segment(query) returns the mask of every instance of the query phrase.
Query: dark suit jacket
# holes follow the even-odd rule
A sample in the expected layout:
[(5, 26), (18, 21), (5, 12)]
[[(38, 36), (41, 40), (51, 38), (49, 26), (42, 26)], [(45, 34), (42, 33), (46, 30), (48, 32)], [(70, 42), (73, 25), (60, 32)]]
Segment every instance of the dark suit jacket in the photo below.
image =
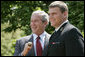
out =
[(72, 25), (68, 22), (64, 24), (63, 24), (58, 31), (55, 31), (50, 38), (48, 47), (48, 51), (47, 55), (50, 56), (84, 56), (84, 41), (83, 37), (78, 29)]
[[(28, 35), (30, 36), (27, 36), (17, 40), (16, 43), (14, 56), (22, 56), (21, 53), (24, 49), (25, 44), (29, 42), (33, 42), (33, 38), (32, 35)], [(45, 38), (45, 44), (43, 52), (43, 55), (41, 56), (45, 56), (47, 54), (46, 50), (47, 52), (47, 47), (49, 46), (47, 46), (49, 42), (50, 34), (46, 33)], [(34, 49), (34, 44), (31, 50), (30, 50), (26, 56), (35, 56)]]

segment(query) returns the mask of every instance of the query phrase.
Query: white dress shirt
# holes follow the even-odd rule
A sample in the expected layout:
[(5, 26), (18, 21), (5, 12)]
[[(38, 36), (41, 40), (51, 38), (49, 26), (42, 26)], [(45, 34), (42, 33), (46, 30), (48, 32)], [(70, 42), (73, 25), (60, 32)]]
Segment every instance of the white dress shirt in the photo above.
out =
[[(40, 38), (40, 42), (42, 47), (42, 51), (44, 48), (44, 44), (46, 32), (45, 31), (39, 36)], [(34, 34), (33, 35), (33, 41), (35, 54), (37, 57), (36, 50), (36, 42), (38, 35)]]

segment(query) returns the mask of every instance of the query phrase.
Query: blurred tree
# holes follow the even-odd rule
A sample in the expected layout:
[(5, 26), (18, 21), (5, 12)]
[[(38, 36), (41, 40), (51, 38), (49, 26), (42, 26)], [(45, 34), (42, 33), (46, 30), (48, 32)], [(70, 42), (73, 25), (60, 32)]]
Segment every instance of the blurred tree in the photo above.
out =
[[(10, 26), (8, 28), (4, 29), (4, 31), (9, 32), (11, 32), (13, 29), (14, 31), (19, 28), (25, 31), (27, 33), (25, 34), (30, 34), (31, 32), (30, 25), (29, 27), (30, 21), (30, 19), (32, 12), (39, 9), (44, 10), (48, 13), (48, 7), (51, 2), (54, 2), (52, 1), (1, 1), (1, 23), (9, 22)], [(76, 26), (82, 31), (84, 31), (84, 27), (83, 29), (84, 25), (84, 1), (74, 1), (76, 2), (72, 1), (65, 1), (67, 4), (69, 8), (69, 19), (72, 24)], [(49, 32), (54, 30), (55, 29), (51, 27), (49, 23), (48, 28), (46, 28), (46, 31), (50, 33), (52, 32)]]
[(84, 1), (66, 1), (67, 5), (68, 3), (69, 13), (69, 18), (68, 18), (71, 23), (75, 26), (79, 28), (81, 32), (84, 32)]
[[(9, 32), (13, 31), (11, 30), (17, 31), (15, 30), (19, 28), (25, 31), (27, 33), (25, 34), (30, 34), (31, 32), (30, 25), (29, 27), (30, 21), (30, 19), (32, 12), (40, 8), (40, 10), (43, 5), (43, 3), (44, 2), (38, 1), (33, 2), (35, 1), (8, 1), (4, 2), (6, 1), (1, 1), (1, 14), (2, 12), (1, 19), (1, 23), (9, 22), (10, 26), (5, 29), (4, 30), (4, 31)], [(41, 3), (42, 5), (40, 5)]]

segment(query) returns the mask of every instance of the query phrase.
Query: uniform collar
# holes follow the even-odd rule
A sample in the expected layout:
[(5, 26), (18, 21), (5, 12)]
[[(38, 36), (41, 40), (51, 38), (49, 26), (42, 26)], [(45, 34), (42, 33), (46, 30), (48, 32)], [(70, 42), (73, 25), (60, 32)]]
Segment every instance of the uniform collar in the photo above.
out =
[(58, 31), (61, 26), (67, 22), (69, 21), (67, 20), (63, 22), (59, 27), (54, 30), (57, 31)]

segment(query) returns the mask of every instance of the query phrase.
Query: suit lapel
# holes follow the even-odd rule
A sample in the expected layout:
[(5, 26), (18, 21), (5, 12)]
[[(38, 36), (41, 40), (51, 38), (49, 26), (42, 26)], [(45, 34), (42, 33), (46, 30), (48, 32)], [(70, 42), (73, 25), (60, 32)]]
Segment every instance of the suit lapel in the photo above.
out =
[(47, 32), (45, 36), (44, 40), (45, 38), (44, 46), (43, 55), (42, 53), (43, 57), (45, 54), (46, 56), (47, 48), (49, 41), (48, 33)]
[[(44, 44), (44, 48), (42, 56), (43, 54), (43, 56), (46, 55), (47, 48), (49, 41), (50, 36), (49, 35), (47, 32), (44, 39), (45, 40)], [(33, 45), (32, 49), (29, 51), (30, 55), (31, 56), (35, 56), (34, 45)], [(33, 36), (31, 35), (30, 39), (26, 42), (32, 42), (33, 44)]]
[[(50, 39), (50, 41), (54, 39), (56, 38), (56, 40), (54, 40), (54, 41), (58, 40), (58, 39), (61, 34), (61, 33), (68, 22), (67, 22), (63, 24), (58, 31), (55, 31), (52, 35)], [(52, 41), (52, 42), (53, 42), (53, 41)]]
[(49, 39), (46, 33), (45, 37), (44, 48), (48, 45)]

